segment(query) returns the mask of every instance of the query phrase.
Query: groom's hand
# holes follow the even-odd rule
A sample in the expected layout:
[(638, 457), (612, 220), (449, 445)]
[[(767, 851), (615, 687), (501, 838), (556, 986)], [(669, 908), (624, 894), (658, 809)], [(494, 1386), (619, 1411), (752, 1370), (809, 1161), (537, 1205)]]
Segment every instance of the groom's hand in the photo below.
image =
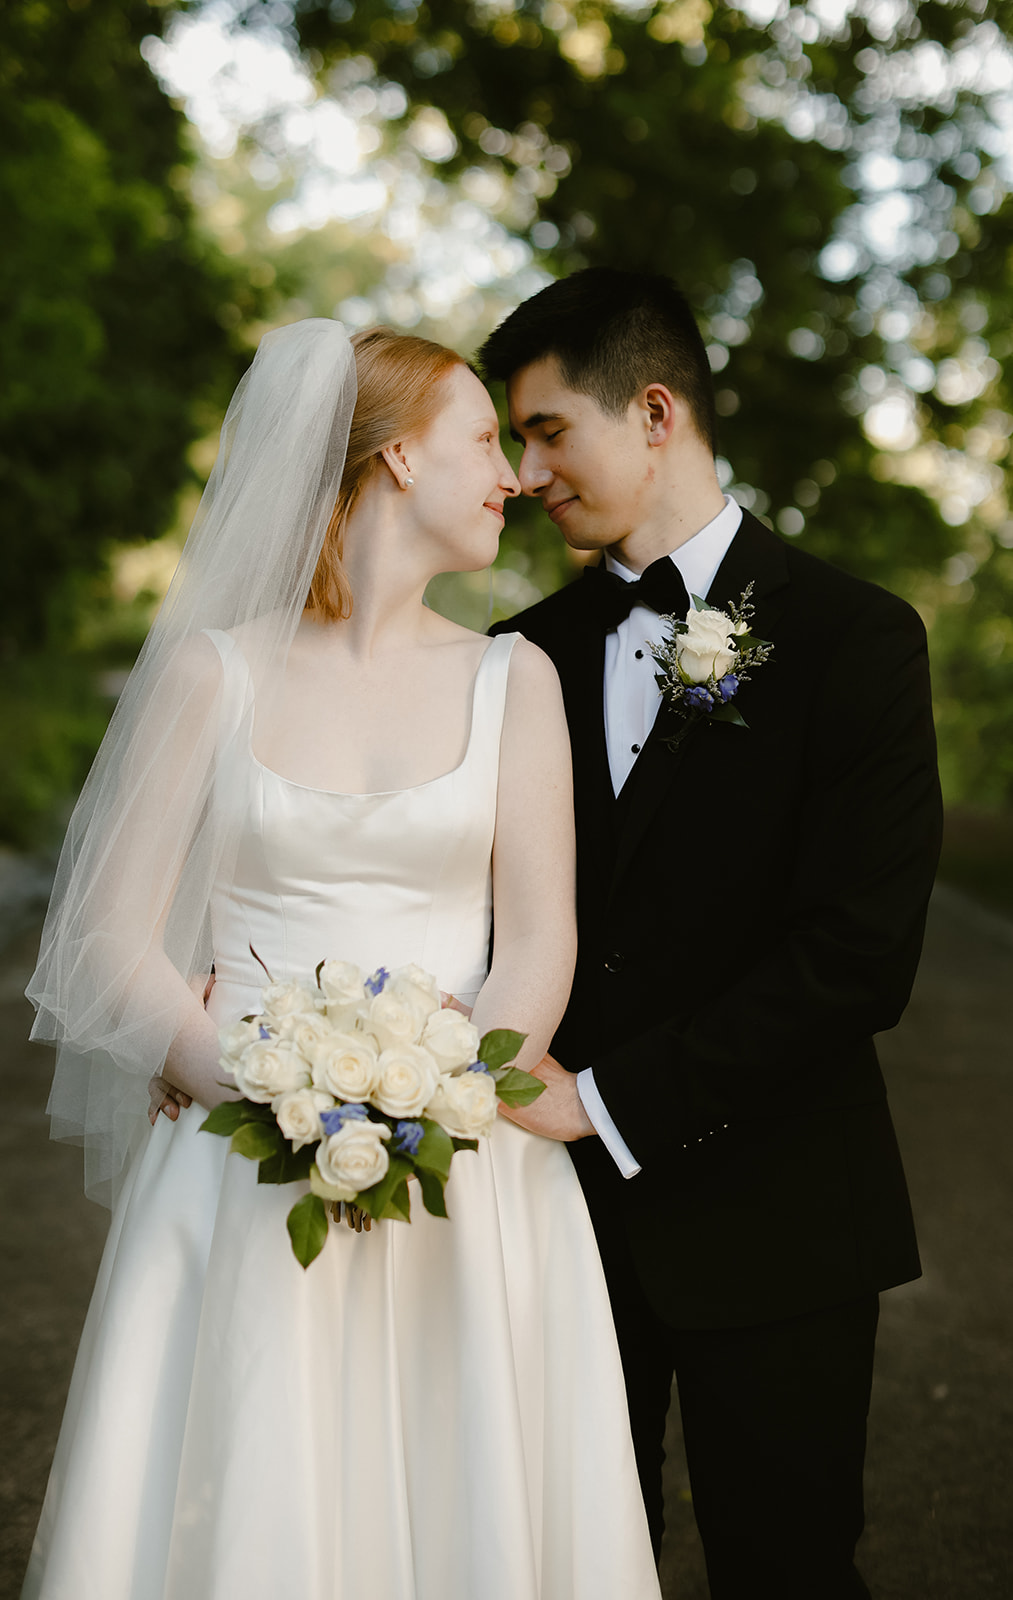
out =
[(512, 1109), (499, 1104), (499, 1113), (531, 1132), (560, 1141), (572, 1141), (594, 1134), (595, 1130), (579, 1097), (575, 1076), (547, 1054), (539, 1064), (530, 1071), (547, 1085), (544, 1092), (529, 1105)]

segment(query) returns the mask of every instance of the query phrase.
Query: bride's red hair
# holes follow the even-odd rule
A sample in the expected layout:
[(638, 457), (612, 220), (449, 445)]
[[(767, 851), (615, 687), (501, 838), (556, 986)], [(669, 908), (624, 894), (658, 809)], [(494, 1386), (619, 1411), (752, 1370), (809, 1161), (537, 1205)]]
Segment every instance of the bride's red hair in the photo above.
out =
[(341, 561), (346, 522), (363, 489), (380, 465), (380, 452), (389, 445), (424, 431), (447, 400), (440, 381), (455, 365), (464, 364), (455, 352), (431, 341), (380, 326), (352, 336), (351, 342), (355, 353), (357, 394), (339, 492), (326, 532), (306, 606), (319, 621), (336, 621), (351, 615), (352, 591)]

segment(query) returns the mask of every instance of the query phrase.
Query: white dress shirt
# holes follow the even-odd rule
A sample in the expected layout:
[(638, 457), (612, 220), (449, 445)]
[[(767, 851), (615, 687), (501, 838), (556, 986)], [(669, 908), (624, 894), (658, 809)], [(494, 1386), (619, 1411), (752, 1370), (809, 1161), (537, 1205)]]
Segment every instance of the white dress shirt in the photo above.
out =
[[(629, 614), (606, 638), (603, 693), (605, 735), (613, 792), (619, 795), (651, 730), (660, 705), (660, 692), (654, 679), (655, 667), (647, 642), (659, 638), (657, 614), (649, 607), (635, 604)], [(723, 509), (712, 521), (669, 555), (683, 577), (688, 594), (704, 599), (742, 521), (740, 505), (726, 495)], [(592, 1068), (577, 1073), (577, 1087), (584, 1109), (625, 1178), (634, 1176), (641, 1169), (608, 1112), (595, 1083)], [(629, 583), (635, 581), (639, 575), (606, 554), (607, 569)]]

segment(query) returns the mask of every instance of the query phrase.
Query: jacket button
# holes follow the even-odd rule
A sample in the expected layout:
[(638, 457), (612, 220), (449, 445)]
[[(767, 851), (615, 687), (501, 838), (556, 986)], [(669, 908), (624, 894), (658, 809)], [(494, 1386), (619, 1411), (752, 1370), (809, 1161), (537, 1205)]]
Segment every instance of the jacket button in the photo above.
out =
[(617, 973), (621, 971), (625, 964), (625, 956), (620, 952), (611, 952), (606, 956), (604, 964), (607, 971), (611, 973)]

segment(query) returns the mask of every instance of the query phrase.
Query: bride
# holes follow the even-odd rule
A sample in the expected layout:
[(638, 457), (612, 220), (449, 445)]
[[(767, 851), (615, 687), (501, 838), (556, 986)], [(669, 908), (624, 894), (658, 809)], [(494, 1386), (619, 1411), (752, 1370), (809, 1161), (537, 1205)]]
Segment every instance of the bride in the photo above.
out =
[[(447, 1188), (448, 1221), (414, 1203), (411, 1223), (383, 1221), (366, 1233), (332, 1225), (322, 1255), (304, 1272), (292, 1254), (284, 1222), (294, 1191), (257, 1184), (256, 1166), (198, 1128), (223, 1097), (217, 1029), (256, 1008), (266, 964), (274, 978), (305, 975), (327, 956), (370, 968), (417, 963), (474, 1010), (475, 1024), (526, 1031), (522, 1067), (539, 1062), (564, 1006), (575, 954), (570, 760), (558, 685), (546, 657), (516, 634), (488, 641), (424, 607), (425, 585), (439, 571), (480, 569), (495, 557), (506, 499), (518, 492), (486, 390), (459, 357), (433, 343), (380, 328), (348, 340), (339, 324), (313, 319), (267, 335), (226, 416), (221, 451), (172, 587), (133, 673), (71, 824), (30, 995), (39, 1011), (34, 1033), (61, 1046), (50, 1107), (55, 1135), (85, 1140), (88, 1188), (115, 1205), (23, 1596), (60, 1600), (659, 1600), (633, 1458), (620, 1365), (590, 1224), (565, 1147), (501, 1120), (476, 1153), (459, 1152)], [(177, 1118), (146, 1125), (147, 1079), (157, 1069), (180, 1090)]]

